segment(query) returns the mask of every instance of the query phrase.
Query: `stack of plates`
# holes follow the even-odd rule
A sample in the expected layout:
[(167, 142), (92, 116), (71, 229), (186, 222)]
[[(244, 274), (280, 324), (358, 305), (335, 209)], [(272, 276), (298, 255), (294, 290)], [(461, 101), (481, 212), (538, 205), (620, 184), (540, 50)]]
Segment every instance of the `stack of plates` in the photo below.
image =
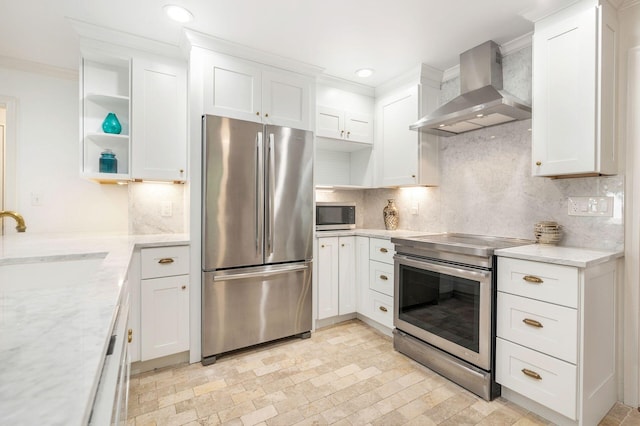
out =
[(556, 222), (550, 221), (543, 221), (535, 224), (534, 230), (536, 242), (542, 244), (548, 244), (553, 245), (557, 243), (562, 237), (562, 226)]

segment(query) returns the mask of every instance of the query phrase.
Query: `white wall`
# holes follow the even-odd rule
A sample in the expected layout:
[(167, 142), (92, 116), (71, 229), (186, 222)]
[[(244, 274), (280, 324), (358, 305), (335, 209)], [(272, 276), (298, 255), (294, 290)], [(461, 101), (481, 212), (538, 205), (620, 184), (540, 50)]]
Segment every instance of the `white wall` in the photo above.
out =
[[(8, 200), (7, 207), (24, 215), (28, 232), (37, 233), (64, 232), (128, 232), (127, 188), (116, 185), (101, 185), (81, 179), (79, 175), (79, 120), (78, 81), (39, 73), (0, 67), (0, 96), (16, 98), (16, 183), (8, 182), (16, 185), (16, 200)], [(34, 206), (31, 202), (31, 193), (40, 194), (43, 205)], [(4, 226), (7, 233), (13, 233), (13, 226)]]

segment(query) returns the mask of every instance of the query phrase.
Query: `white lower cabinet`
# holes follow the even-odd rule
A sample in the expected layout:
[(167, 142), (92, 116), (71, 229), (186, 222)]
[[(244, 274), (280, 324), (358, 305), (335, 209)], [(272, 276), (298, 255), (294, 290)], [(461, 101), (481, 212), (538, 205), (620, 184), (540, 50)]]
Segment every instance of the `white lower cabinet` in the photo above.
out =
[(345, 237), (325, 237), (317, 239), (318, 300), (317, 298), (318, 320), (356, 312), (355, 261), (355, 237), (350, 235)]
[(190, 286), (188, 270), (189, 266), (189, 246), (174, 246), (170, 247), (142, 248), (141, 253), (140, 305), (140, 360), (145, 361), (189, 350), (189, 296)]
[(498, 257), (498, 287), (496, 321), (496, 381), (503, 386), (503, 396), (558, 424), (577, 425), (595, 425), (602, 419), (617, 400), (616, 366), (615, 307), (616, 263), (612, 261), (585, 268)]
[(358, 291), (360, 304), (358, 308), (358, 314), (374, 321), (390, 329), (393, 329), (393, 314), (394, 268), (393, 264), (394, 246), (388, 239), (368, 238), (367, 251), (363, 252), (358, 262), (363, 264), (362, 269), (366, 269), (366, 275), (358, 280)]
[(357, 313), (359, 317), (365, 317), (378, 323), (389, 329), (393, 329), (393, 304), (394, 268), (393, 264), (394, 246), (388, 239), (347, 236), (345, 237), (322, 237), (317, 239), (317, 283), (318, 287), (317, 308), (317, 319), (321, 320), (341, 315)]

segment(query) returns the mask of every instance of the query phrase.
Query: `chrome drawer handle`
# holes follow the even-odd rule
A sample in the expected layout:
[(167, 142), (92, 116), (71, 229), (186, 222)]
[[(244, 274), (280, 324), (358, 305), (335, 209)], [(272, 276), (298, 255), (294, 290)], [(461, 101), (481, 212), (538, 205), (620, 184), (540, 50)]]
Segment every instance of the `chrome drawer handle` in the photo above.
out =
[(380, 275), (379, 279), (380, 277), (380, 279), (385, 281), (389, 279), (388, 278), (386, 275)]
[(531, 370), (524, 368), (520, 371), (522, 371), (522, 373), (530, 377), (538, 380), (542, 380), (542, 377), (537, 373)]
[(528, 325), (540, 328), (543, 328), (543, 325), (538, 321), (532, 319), (526, 318), (522, 320), (522, 322)]
[(535, 276), (527, 275), (522, 278), (522, 279), (530, 283), (539, 284), (543, 283), (544, 281), (540, 278)]
[(383, 306), (379, 306), (379, 309), (383, 312), (387, 312), (388, 310), (387, 308)]
[(381, 251), (379, 252), (386, 253), (389, 251), (385, 248), (380, 248), (379, 250)]
[(159, 264), (170, 264), (174, 262), (174, 259), (170, 258), (163, 258), (158, 261)]

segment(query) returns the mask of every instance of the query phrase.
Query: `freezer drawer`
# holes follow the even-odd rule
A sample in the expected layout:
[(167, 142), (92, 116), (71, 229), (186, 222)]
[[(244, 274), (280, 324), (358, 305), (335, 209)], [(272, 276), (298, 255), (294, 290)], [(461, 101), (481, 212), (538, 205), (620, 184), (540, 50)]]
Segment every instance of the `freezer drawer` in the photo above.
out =
[(312, 327), (311, 272), (311, 262), (239, 269), (203, 273), (202, 332), (202, 357), (206, 358), (226, 352), (310, 331)]

